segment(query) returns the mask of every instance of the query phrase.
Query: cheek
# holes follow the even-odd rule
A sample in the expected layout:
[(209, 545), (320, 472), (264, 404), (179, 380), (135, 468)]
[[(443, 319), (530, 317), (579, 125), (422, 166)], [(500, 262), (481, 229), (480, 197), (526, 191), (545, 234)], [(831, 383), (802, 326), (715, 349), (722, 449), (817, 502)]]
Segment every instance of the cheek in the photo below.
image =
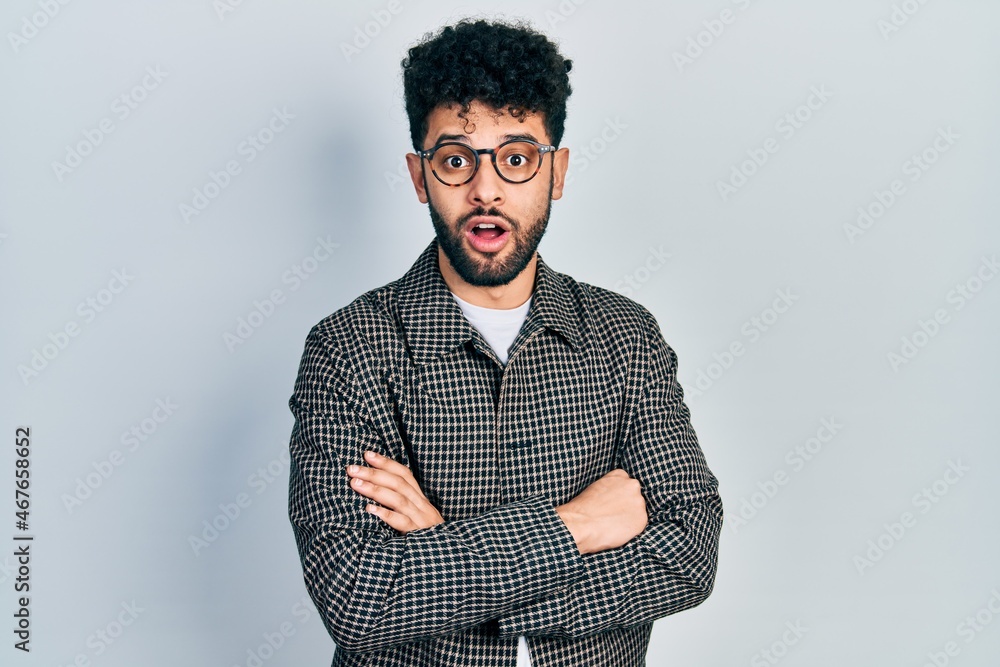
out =
[(434, 188), (429, 192), (430, 198), (430, 204), (436, 209), (438, 213), (448, 225), (453, 225), (459, 214), (459, 212), (463, 210), (462, 205), (461, 196), (456, 194), (452, 188)]
[(455, 191), (451, 189), (445, 188), (435, 193), (435, 202), (440, 212), (448, 217), (452, 217), (453, 213), (460, 208), (461, 202), (461, 197), (456, 195)]
[(550, 195), (547, 181), (543, 186), (534, 190), (530, 204), (527, 201), (523, 209), (529, 218), (526, 222), (533, 223), (545, 214), (550, 202)]

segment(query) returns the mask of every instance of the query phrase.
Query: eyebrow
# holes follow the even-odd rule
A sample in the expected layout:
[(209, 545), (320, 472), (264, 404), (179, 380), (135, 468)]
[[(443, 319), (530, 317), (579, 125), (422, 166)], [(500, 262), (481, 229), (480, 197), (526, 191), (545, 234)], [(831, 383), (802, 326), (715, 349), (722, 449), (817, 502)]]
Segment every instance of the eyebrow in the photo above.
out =
[[(444, 141), (456, 141), (468, 144), (471, 146), (471, 142), (466, 134), (455, 134), (441, 133), (434, 142), (434, 146)], [(535, 136), (530, 133), (524, 133), (520, 134), (505, 134), (500, 137), (500, 143), (512, 140), (523, 139), (534, 141), (541, 143)]]

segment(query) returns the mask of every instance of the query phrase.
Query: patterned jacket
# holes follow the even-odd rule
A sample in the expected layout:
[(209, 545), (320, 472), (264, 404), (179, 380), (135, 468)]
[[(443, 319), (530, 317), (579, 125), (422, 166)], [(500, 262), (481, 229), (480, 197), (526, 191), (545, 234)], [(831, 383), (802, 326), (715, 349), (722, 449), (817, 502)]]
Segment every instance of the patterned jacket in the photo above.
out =
[[(289, 406), (295, 418), (290, 443), (289, 513), (308, 591), (335, 643), (333, 667), (420, 666), (515, 667), (517, 635), (526, 635), (534, 667), (624, 667), (644, 664), (653, 620), (700, 604), (713, 589), (723, 509), (716, 482), (699, 447), (676, 375), (677, 360), (648, 309), (617, 293), (583, 283), (550, 269), (538, 254), (532, 305), (504, 366), (462, 313), (439, 272), (435, 238), (402, 278), (366, 293), (318, 323), (309, 331)], [(582, 556), (555, 509), (618, 466), (640, 481), (650, 520), (645, 530), (622, 547)], [(369, 448), (405, 464), (446, 522), (402, 535), (363, 509), (369, 501), (350, 488), (346, 466), (359, 463)]]

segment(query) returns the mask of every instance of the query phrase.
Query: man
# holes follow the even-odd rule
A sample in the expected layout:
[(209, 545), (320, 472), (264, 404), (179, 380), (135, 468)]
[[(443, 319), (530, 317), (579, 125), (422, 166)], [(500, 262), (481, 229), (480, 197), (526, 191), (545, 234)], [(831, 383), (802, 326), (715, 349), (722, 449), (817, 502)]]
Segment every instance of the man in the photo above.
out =
[(653, 620), (700, 604), (713, 590), (722, 510), (716, 482), (697, 442), (676, 376), (677, 361), (649, 310), (621, 295), (574, 280), (547, 267), (536, 250), (547, 224), (552, 200), (562, 196), (569, 156), (561, 141), (571, 65), (545, 37), (524, 26), (476, 21), (445, 28), (411, 49), (403, 62), (406, 105), (415, 152), (406, 158), (417, 196), (429, 209), (436, 236), (402, 278), (366, 293), (320, 322), (309, 333), (290, 405), (296, 421), (292, 434), (289, 511), (309, 593), (337, 646), (332, 665), (597, 667), (643, 665)]

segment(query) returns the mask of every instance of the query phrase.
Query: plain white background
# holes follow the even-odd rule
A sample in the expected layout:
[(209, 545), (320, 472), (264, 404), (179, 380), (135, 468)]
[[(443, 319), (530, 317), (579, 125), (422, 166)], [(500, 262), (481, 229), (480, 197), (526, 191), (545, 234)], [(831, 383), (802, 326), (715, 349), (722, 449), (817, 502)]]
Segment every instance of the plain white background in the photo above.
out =
[[(1000, 523), (996, 518), (999, 283), (990, 267), (1000, 249), (997, 216), (1000, 6), (990, 0), (799, 2), (556, 3), (343, 2), (13, 2), (2, 9), (0, 148), (1, 447), (0, 462), (0, 606), (7, 621), (0, 662), (12, 665), (69, 665), (80, 656), (96, 665), (325, 665), (335, 648), (306, 597), (287, 511), (287, 442), (293, 421), (287, 406), (306, 333), (312, 325), (359, 294), (401, 276), (434, 234), (428, 216), (399, 172), (409, 141), (398, 66), (406, 48), (425, 33), (462, 16), (499, 13), (527, 18), (556, 40), (574, 63), (566, 136), (572, 177), (539, 250), (550, 266), (579, 280), (626, 293), (652, 310), (675, 351), (696, 430), (723, 493), (726, 514), (716, 591), (701, 607), (655, 622), (649, 665), (925, 665), (993, 666), (1000, 651)], [(14, 430), (31, 426), (32, 653), (13, 650)]]

